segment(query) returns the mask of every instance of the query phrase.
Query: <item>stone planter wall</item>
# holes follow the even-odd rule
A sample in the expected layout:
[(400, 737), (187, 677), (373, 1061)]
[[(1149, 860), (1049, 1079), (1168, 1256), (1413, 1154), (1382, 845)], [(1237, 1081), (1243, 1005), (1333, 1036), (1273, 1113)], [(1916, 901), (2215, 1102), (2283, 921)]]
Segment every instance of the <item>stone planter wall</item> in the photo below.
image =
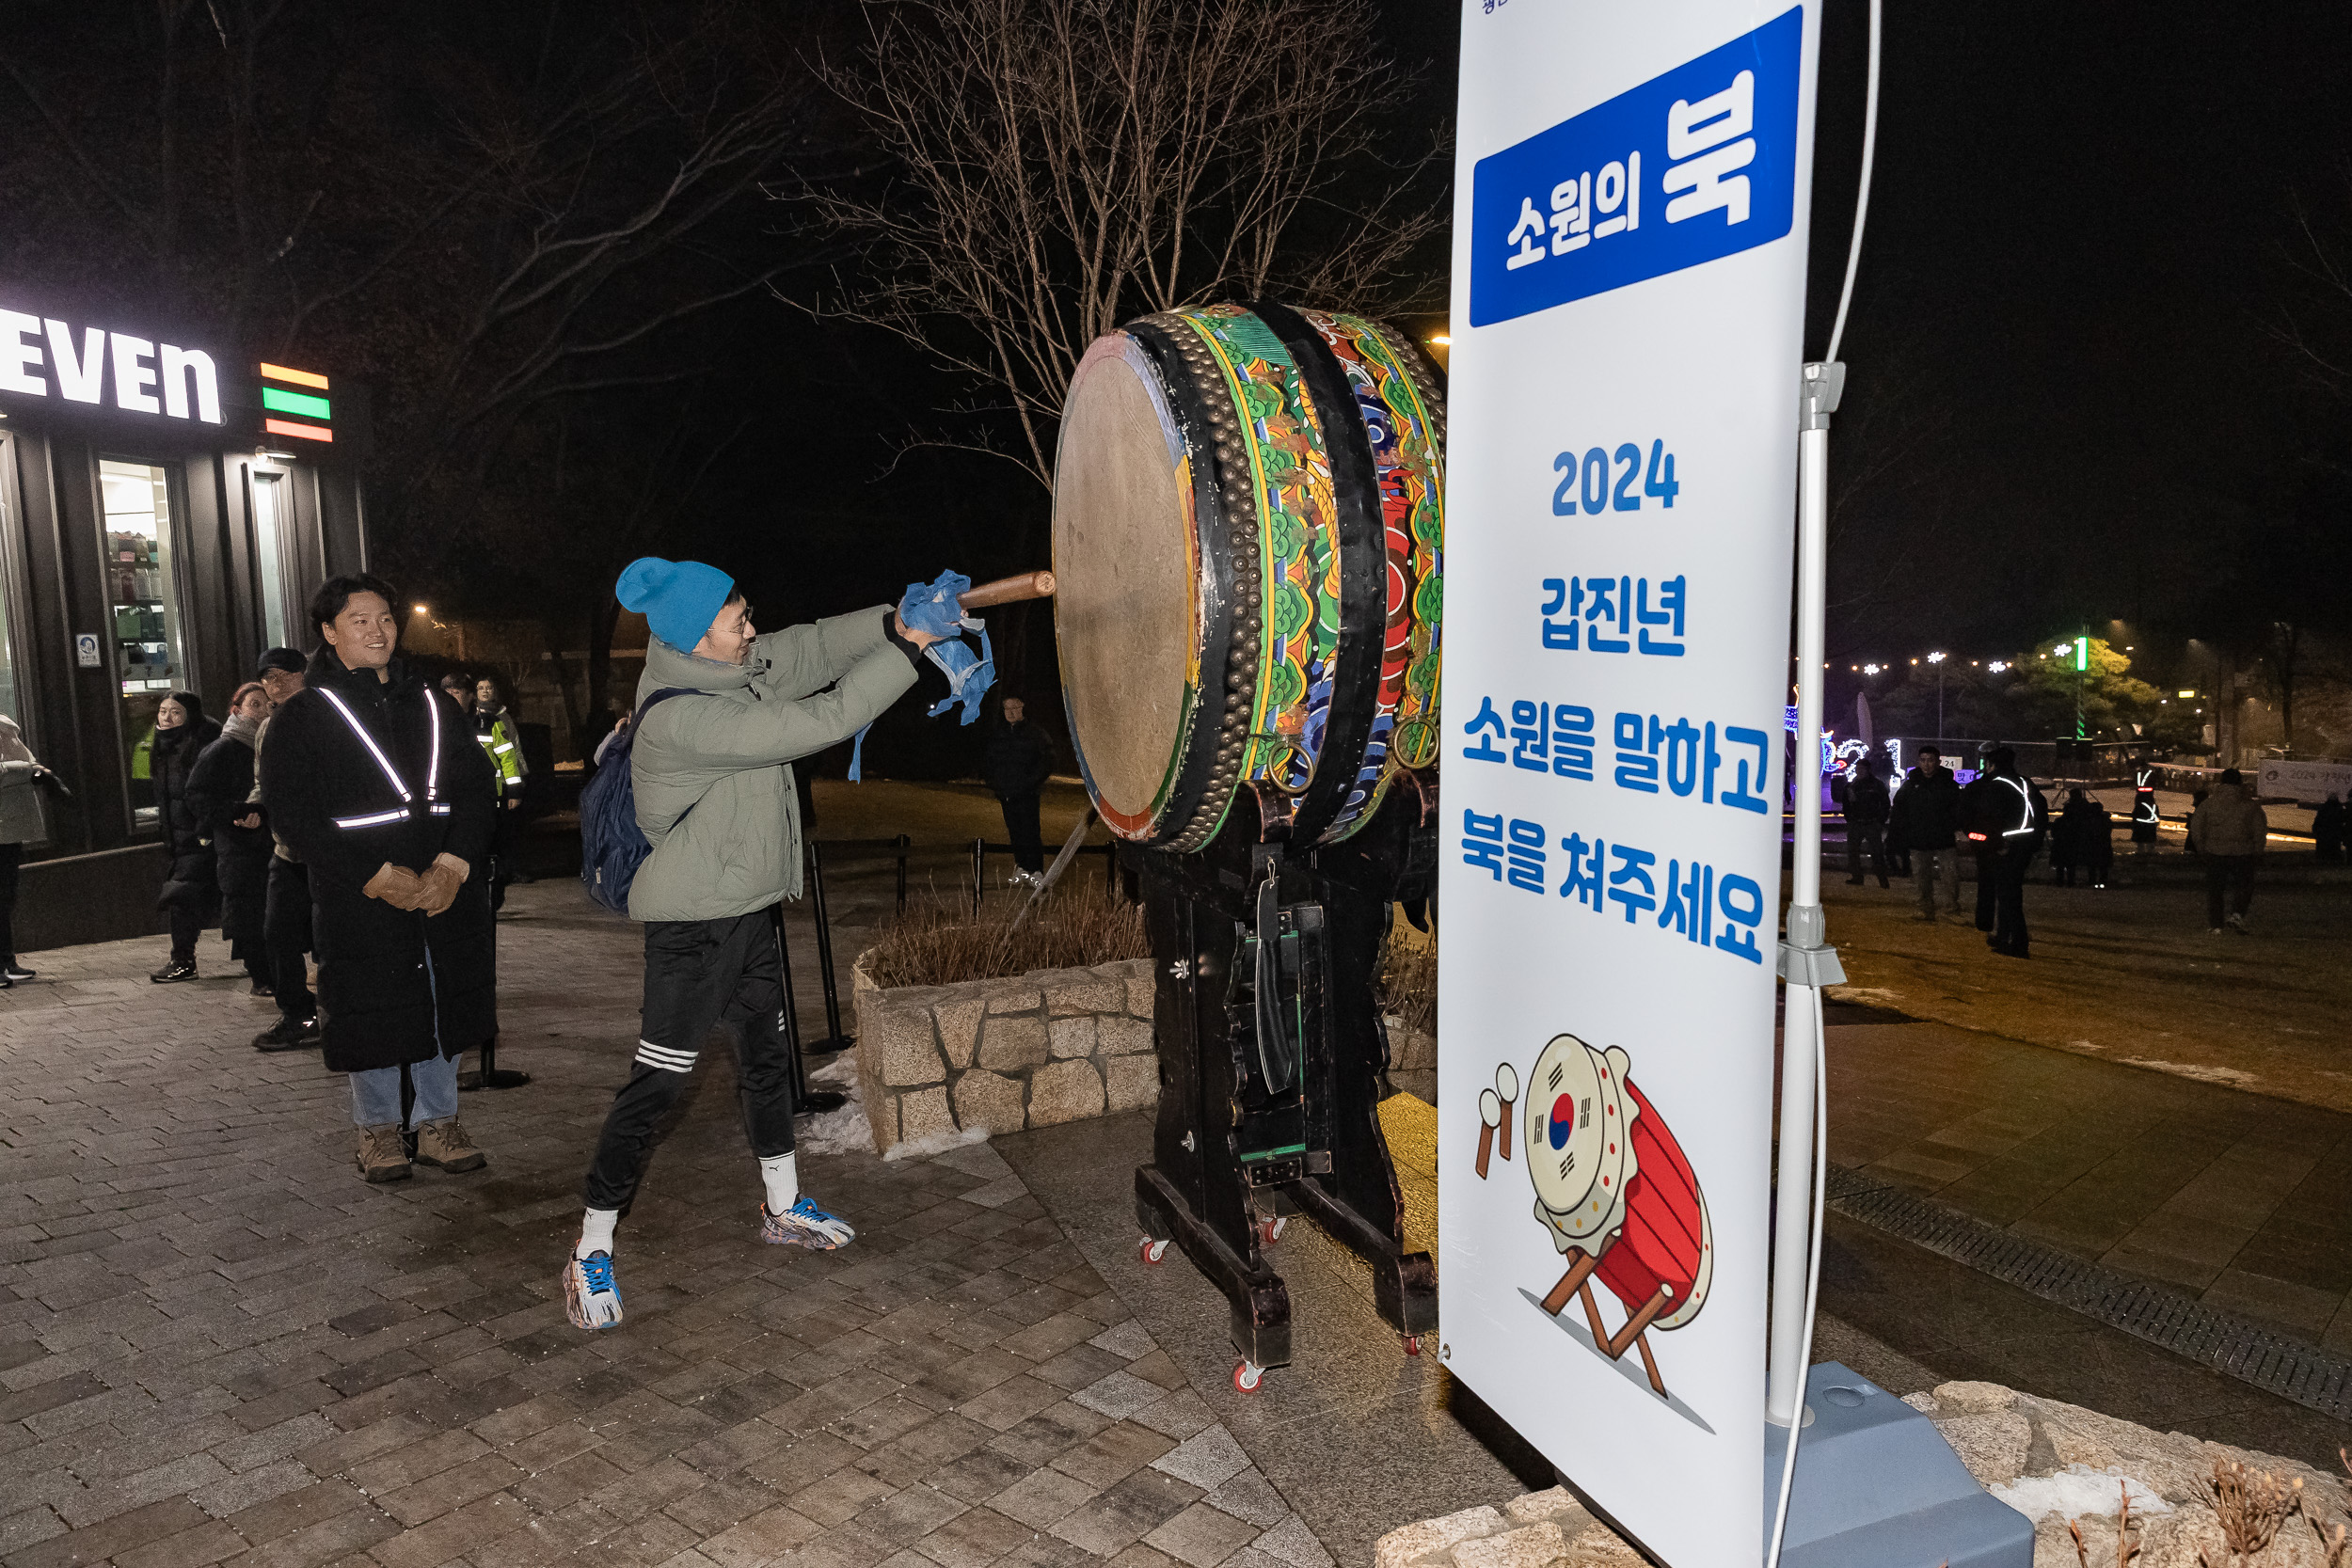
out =
[[(2315, 1520), (2331, 1527), (2347, 1513), (2341, 1481), (2292, 1461), (2171, 1433), (2165, 1433), (2086, 1409), (1985, 1383), (1957, 1381), (1903, 1400), (1930, 1417), (1976, 1481), (2035, 1523), (2034, 1568), (2064, 1568), (2118, 1562), (2118, 1513), (2124, 1484), (2133, 1494), (2133, 1568), (2196, 1568), (2233, 1561), (2206, 1488), (2217, 1462), (2241, 1463), (2303, 1487), (2300, 1501), (2259, 1560), (2264, 1568), (2328, 1568), (2329, 1560), (2311, 1527)], [(1403, 1527), (1375, 1543), (1375, 1568), (1643, 1568), (1644, 1559), (1564, 1490), (1555, 1488)], [(2069, 1519), (2081, 1527), (2085, 1555), (2078, 1559)]]
[(1152, 959), (1138, 958), (1082, 969), (1038, 971), (1017, 977), (920, 988), (878, 988), (862, 958), (853, 972), (860, 1091), (879, 1151), (916, 1138), (977, 1128), (997, 1134), (1155, 1104), (1158, 1085), (1152, 1021), (1153, 984)]

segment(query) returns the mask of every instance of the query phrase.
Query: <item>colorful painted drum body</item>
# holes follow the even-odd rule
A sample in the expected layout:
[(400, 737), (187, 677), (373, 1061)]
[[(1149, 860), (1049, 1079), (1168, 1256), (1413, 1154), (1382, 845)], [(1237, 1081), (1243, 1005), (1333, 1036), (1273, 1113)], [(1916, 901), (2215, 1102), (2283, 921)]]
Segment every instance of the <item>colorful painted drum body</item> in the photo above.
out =
[(1369, 821), (1399, 770), (1435, 768), (1441, 600), (1443, 410), (1434, 372), (1403, 335), (1365, 319), (1261, 303), (1157, 313), (1095, 341), (1073, 377), (1057, 451), (1054, 521), (1057, 630), (1073, 738), (1090, 794), (1110, 830), (1134, 842), (1187, 850), (1206, 845), (1241, 803), (1256, 833), (1306, 843), (1341, 841)]

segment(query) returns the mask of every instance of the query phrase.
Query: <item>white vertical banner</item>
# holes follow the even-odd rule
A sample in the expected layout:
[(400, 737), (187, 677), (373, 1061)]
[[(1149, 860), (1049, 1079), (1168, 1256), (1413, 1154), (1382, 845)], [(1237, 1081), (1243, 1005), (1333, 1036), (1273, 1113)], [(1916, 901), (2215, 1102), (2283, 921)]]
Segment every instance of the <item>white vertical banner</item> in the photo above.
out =
[(1761, 1560), (1773, 1019), (1797, 434), (1819, 2), (1465, 0), (1452, 302), (1440, 953), (1441, 1353), (1451, 1370), (1662, 1562), (1720, 1568)]

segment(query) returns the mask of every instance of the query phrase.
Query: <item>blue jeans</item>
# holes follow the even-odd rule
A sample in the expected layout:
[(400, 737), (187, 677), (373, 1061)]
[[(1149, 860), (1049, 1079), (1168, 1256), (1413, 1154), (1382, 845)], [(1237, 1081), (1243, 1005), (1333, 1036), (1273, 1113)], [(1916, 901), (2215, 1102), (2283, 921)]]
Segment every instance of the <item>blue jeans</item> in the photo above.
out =
[[(410, 1128), (456, 1116), (458, 1109), (457, 1059), (438, 1055), (409, 1067), (415, 1095)], [(400, 1123), (400, 1067), (391, 1067), (349, 1073), (355, 1123), (362, 1127)]]

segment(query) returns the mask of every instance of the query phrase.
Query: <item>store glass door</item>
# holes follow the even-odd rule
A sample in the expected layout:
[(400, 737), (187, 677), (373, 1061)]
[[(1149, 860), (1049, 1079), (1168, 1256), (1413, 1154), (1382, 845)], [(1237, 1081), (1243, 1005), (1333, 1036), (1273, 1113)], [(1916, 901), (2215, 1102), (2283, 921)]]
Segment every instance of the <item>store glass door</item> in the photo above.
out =
[(102, 530), (112, 626), (121, 742), (129, 757), (135, 832), (145, 832), (158, 827), (158, 812), (150, 763), (155, 713), (163, 698), (187, 683), (170, 470), (158, 465), (103, 458), (99, 464), (103, 506)]
[(27, 735), (32, 730), (31, 718), (20, 705), (19, 679), (13, 643), (19, 585), (13, 476), (16, 457), (11, 439), (0, 434), (0, 713), (10, 717)]
[(284, 506), (281, 476), (257, 470), (252, 473), (252, 503), (257, 575), (262, 611), (263, 648), (296, 645), (290, 637), (287, 611), (286, 583), (291, 571), (289, 526), (291, 522)]

